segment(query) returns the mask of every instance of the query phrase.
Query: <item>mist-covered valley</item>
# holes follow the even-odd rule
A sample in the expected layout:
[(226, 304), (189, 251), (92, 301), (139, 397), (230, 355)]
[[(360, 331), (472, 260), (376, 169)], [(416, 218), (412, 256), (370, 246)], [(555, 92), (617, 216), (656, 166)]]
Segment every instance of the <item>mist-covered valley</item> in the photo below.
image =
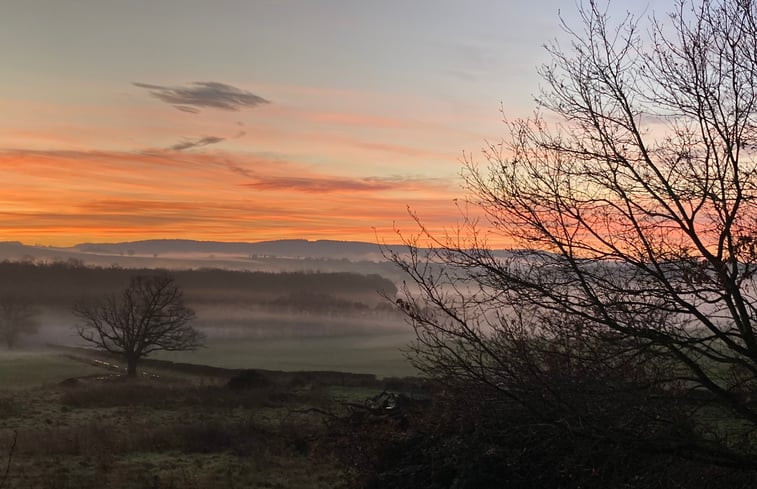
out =
[[(192, 324), (205, 338), (203, 347), (193, 351), (155, 352), (151, 358), (229, 368), (259, 368), (277, 370), (326, 370), (367, 373), (383, 376), (404, 376), (416, 373), (401, 351), (413, 340), (412, 331), (393, 307), (398, 272), (386, 262), (359, 260), (364, 256), (349, 252), (357, 248), (365, 250), (368, 246), (344, 245), (341, 259), (333, 242), (328, 245), (330, 255), (321, 251), (320, 256), (291, 256), (295, 246), (290, 243), (288, 255), (278, 256), (270, 253), (250, 261), (249, 255), (226, 255), (227, 261), (217, 259), (228, 246), (221, 244), (218, 250), (210, 245), (168, 241), (148, 245), (128, 244), (97, 247), (75, 247), (77, 251), (33, 247), (10, 243), (0, 245), (4, 260), (0, 265), (0, 298), (25, 305), (33, 312), (35, 326), (33, 334), (20, 334), (11, 351), (42, 352), (59, 347), (86, 347), (76, 331), (81, 322), (73, 313), (74, 305), (95, 302), (122, 290), (134, 276), (168, 271), (182, 291), (185, 302), (196, 314)], [(164, 255), (159, 267), (144, 266), (157, 255)], [(394, 281), (375, 272), (391, 269)], [(124, 263), (144, 265), (139, 267), (127, 267), (115, 262), (125, 259)], [(233, 262), (234, 266), (223, 268), (225, 262)], [(310, 244), (310, 254), (319, 255)]]

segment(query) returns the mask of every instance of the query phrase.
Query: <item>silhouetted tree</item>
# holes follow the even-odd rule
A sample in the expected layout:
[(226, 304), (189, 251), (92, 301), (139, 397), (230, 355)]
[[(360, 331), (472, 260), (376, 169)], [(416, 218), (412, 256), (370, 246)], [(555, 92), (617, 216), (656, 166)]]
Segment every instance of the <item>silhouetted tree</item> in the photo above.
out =
[(14, 348), (20, 336), (25, 335), (30, 335), (36, 333), (39, 325), (36, 316), (36, 312), (33, 306), (25, 299), (14, 295), (7, 294), (0, 297), (0, 337), (8, 349)]
[[(750, 0), (681, 0), (664, 20), (652, 17), (646, 29), (630, 14), (615, 25), (598, 2), (591, 0), (581, 5), (582, 30), (564, 26), (571, 44), (547, 46), (553, 61), (540, 70), (546, 86), (538, 99), (539, 108), (550, 115), (506, 122), (507, 138), (483, 151), (489, 165), (481, 167), (468, 157), (465, 174), (471, 205), (484, 212), (492, 234), (513, 244), (512, 251), (493, 254), (478, 220), (469, 218), (467, 228), (454, 237), (436, 237), (423, 230), (420, 236), (407, 239), (408, 251), (391, 256), (413, 279), (396, 305), (411, 319), (417, 334), (415, 363), (426, 373), (453, 384), (478, 386), (538, 414), (538, 422), (561, 427), (563, 433), (730, 466), (756, 468), (757, 390), (757, 173), (757, 3)], [(419, 247), (420, 240), (434, 242), (430, 251)]]
[(155, 351), (175, 351), (194, 350), (202, 344), (203, 336), (188, 324), (195, 316), (194, 312), (184, 305), (181, 289), (176, 285), (172, 277), (165, 275), (135, 276), (127, 287), (121, 294), (113, 294), (96, 303), (80, 304), (74, 307), (74, 312), (82, 321), (77, 330), (80, 337), (88, 343), (99, 349), (122, 355), (127, 364), (127, 376), (135, 376), (137, 364), (140, 359)]

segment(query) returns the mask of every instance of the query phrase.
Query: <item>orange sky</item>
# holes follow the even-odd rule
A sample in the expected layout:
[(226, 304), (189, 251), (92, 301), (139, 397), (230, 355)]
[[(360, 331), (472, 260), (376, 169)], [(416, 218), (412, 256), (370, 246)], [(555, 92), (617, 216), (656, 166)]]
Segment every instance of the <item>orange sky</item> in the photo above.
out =
[(407, 205), (424, 209), (431, 225), (447, 222), (448, 212), (455, 210), (450, 201), (456, 190), (445, 180), (396, 177), (353, 178), (318, 172), (300, 164), (215, 151), (199, 154), (186, 154), (175, 151), (158, 151), (151, 153), (92, 151), (26, 151), (0, 152), (0, 171), (3, 175), (5, 189), (0, 199), (0, 218), (4, 239), (61, 246), (84, 241), (111, 241), (170, 237), (226, 241), (261, 240), (303, 236), (313, 239), (375, 240), (373, 226), (383, 233), (391, 230), (395, 215), (405, 221), (404, 210)]
[(538, 82), (535, 67), (547, 58), (541, 45), (558, 31), (558, 0), (544, 0), (515, 8), (493, 0), (476, 3), (423, 1), (364, 4), (357, 2), (222, 2), (218, 4), (177, 1), (112, 3), (86, 0), (65, 6), (56, 0), (12, 3), (5, 11), (0, 37), (0, 58), (5, 72), (0, 84), (0, 239), (47, 245), (167, 238), (230, 241), (255, 241), (287, 238), (396, 241), (395, 227), (409, 234), (419, 229), (406, 212), (409, 206), (433, 232), (454, 229), (461, 217), (454, 201), (466, 197), (459, 174), (462, 153), (478, 154), (487, 141), (501, 137), (500, 104), (509, 118), (529, 114)]
[[(0, 200), (0, 239), (63, 247), (83, 242), (105, 242), (160, 238), (176, 238), (228, 241), (254, 241), (291, 238), (376, 241), (396, 241), (395, 227), (409, 233), (418, 230), (407, 213), (408, 206), (419, 213), (430, 228), (438, 231), (455, 226), (459, 216), (454, 200), (464, 196), (459, 175), (462, 151), (482, 146), (485, 130), (497, 127), (496, 118), (474, 113), (456, 116), (418, 100), (417, 113), (394, 116), (381, 110), (324, 111), (280, 103), (236, 111), (210, 110), (188, 114), (152, 100), (136, 90), (107, 104), (75, 105), (51, 102), (28, 103), (17, 99), (0, 99), (4, 107), (18, 116), (0, 121), (0, 173), (4, 187)], [(359, 98), (357, 94), (324, 92), (317, 95), (329, 106), (333, 98)], [(292, 86), (279, 90), (292, 96)], [(374, 93), (372, 100), (380, 101), (383, 96)]]

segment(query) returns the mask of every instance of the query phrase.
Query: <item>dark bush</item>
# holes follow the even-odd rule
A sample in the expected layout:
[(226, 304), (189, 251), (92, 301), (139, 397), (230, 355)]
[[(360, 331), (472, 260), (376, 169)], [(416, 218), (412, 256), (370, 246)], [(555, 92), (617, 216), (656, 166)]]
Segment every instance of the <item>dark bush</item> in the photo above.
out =
[(242, 370), (237, 374), (230, 378), (227, 384), (227, 387), (234, 390), (255, 389), (262, 389), (271, 387), (273, 383), (267, 376), (260, 372), (255, 370)]
[[(593, 437), (574, 429), (573, 423), (580, 423), (580, 415), (573, 419), (547, 420), (518, 404), (494, 398), (487, 399), (479, 392), (461, 389), (437, 395), (432, 406), (418, 403), (406, 408), (402, 414), (390, 416), (361, 411), (343, 418), (337, 429), (337, 451), (354, 471), (354, 486), (369, 489), (379, 488), (478, 489), (496, 488), (533, 489), (549, 488), (584, 489), (636, 488), (689, 489), (716, 487), (751, 488), (757, 484), (757, 473), (714, 466), (702, 460), (690, 460), (674, 450), (648, 450), (621, 436), (616, 440), (603, 434)], [(681, 426), (669, 426), (670, 431), (685, 429)]]

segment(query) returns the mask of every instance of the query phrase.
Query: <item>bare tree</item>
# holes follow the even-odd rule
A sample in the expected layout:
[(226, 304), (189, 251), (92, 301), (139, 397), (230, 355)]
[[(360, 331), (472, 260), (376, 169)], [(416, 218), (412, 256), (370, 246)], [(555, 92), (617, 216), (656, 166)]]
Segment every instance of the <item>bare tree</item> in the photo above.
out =
[[(757, 416), (757, 173), (757, 3), (750, 0), (680, 0), (665, 18), (650, 17), (648, 24), (630, 14), (615, 23), (596, 0), (580, 5), (582, 28), (564, 27), (570, 45), (549, 44), (553, 62), (540, 70), (545, 83), (533, 118), (506, 122), (507, 137), (483, 151), (488, 164), (481, 167), (468, 157), (464, 173), (472, 207), (484, 211), (486, 226), (470, 217), (465, 230), (453, 237), (435, 237), (426, 232), (407, 240), (409, 252), (391, 256), (414, 280), (398, 304), (417, 328), (416, 363), (429, 374), (445, 380), (480, 385), (584, 436), (608, 437), (726, 465), (755, 467)], [(487, 234), (512, 242), (512, 251), (494, 254), (487, 245)], [(435, 244), (428, 250), (417, 245), (430, 240)]]
[(99, 349), (122, 355), (127, 364), (127, 376), (136, 376), (137, 362), (154, 351), (182, 351), (195, 349), (201, 345), (204, 337), (188, 324), (195, 316), (194, 312), (184, 305), (182, 291), (169, 275), (135, 276), (127, 288), (119, 294), (110, 295), (97, 303), (87, 304), (80, 304), (74, 307), (74, 314), (80, 318), (82, 322), (76, 331), (83, 340)]
[(9, 350), (14, 348), (22, 335), (30, 335), (36, 333), (39, 325), (36, 316), (36, 312), (34, 308), (28, 301), (21, 297), (10, 295), (5, 295), (0, 297), (0, 337)]

